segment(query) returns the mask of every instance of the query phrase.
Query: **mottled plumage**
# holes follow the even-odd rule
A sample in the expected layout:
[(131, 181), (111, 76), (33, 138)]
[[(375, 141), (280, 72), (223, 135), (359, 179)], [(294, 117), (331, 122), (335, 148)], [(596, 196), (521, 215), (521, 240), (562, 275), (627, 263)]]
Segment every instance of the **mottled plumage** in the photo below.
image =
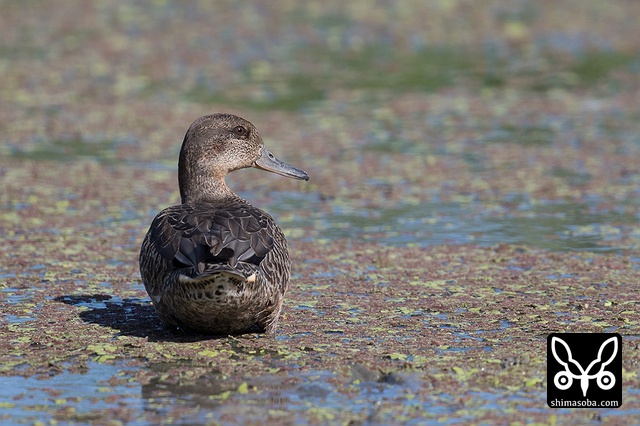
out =
[(197, 119), (186, 133), (179, 159), (179, 182), (182, 204), (166, 208), (156, 216), (142, 244), (140, 256), (140, 268), (143, 281), (160, 318), (167, 326), (179, 328), (186, 332), (213, 334), (233, 334), (251, 331), (275, 331), (289, 280), (290, 263), (285, 236), (270, 215), (241, 199), (227, 187), (224, 178), (228, 172), (247, 167), (256, 167), (298, 179), (309, 179), (306, 173), (278, 160), (265, 148), (255, 127), (245, 120), (229, 114), (215, 114)]

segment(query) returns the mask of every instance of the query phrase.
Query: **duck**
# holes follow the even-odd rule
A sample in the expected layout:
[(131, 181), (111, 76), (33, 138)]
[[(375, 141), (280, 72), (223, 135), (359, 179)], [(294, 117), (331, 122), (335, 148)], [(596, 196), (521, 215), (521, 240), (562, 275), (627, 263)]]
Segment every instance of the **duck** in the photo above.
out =
[(307, 173), (280, 160), (266, 148), (257, 128), (247, 120), (232, 114), (218, 113), (199, 117), (188, 128), (181, 147), (178, 163), (178, 181), (181, 203), (164, 209), (155, 216), (141, 246), (139, 260), (141, 278), (158, 316), (167, 328), (190, 334), (231, 335), (255, 332), (275, 334), (285, 297), (289, 287), (291, 263), (284, 233), (269, 214), (246, 201), (229, 188), (225, 180), (228, 173), (245, 168), (257, 168), (295, 179), (310, 180)]

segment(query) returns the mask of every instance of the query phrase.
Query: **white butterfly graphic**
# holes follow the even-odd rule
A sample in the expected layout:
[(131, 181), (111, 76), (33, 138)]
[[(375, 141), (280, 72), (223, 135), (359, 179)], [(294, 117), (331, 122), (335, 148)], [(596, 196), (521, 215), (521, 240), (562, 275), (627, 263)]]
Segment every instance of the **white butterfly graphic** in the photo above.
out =
[[(565, 390), (571, 387), (573, 383), (573, 379), (579, 379), (584, 398), (585, 397), (589, 386), (589, 380), (596, 379), (597, 386), (604, 390), (609, 390), (615, 385), (616, 379), (612, 372), (605, 371), (605, 367), (613, 361), (618, 351), (618, 341), (615, 336), (608, 339), (600, 346), (597, 357), (585, 370), (573, 357), (572, 353), (566, 342), (558, 337), (553, 336), (551, 343), (552, 354), (558, 363), (564, 366), (565, 370), (557, 373), (554, 377), (554, 385), (561, 390)], [(602, 361), (603, 352), (605, 347), (612, 343), (613, 345), (613, 352), (609, 359), (605, 362)], [(562, 361), (555, 348), (558, 344), (562, 345), (568, 355), (568, 360)], [(569, 363), (573, 364), (577, 367), (581, 374), (576, 375), (569, 370)], [(598, 372), (594, 374), (589, 374), (592, 368), (600, 362), (602, 363)]]

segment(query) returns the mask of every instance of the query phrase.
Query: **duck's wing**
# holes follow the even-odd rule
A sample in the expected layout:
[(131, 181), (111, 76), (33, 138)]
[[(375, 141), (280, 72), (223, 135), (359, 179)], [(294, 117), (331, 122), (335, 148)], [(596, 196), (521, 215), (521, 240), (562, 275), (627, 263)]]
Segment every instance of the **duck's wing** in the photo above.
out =
[(173, 269), (190, 269), (194, 276), (225, 270), (247, 277), (256, 271), (259, 264), (274, 246), (275, 225), (272, 218), (264, 212), (246, 203), (225, 204), (227, 205), (203, 204), (192, 205), (184, 204), (165, 209), (156, 216), (146, 237), (147, 241), (166, 262), (170, 262)]

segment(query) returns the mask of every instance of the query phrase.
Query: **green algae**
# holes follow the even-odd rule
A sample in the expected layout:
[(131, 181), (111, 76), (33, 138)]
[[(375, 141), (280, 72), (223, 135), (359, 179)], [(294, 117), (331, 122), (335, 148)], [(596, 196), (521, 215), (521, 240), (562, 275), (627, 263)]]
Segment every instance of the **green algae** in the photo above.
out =
[(630, 67), (640, 59), (637, 54), (633, 54), (620, 52), (603, 51), (601, 52), (590, 52), (580, 57), (577, 62), (571, 66), (570, 70), (577, 75), (583, 84), (588, 85), (597, 83), (614, 71)]
[(88, 158), (103, 162), (114, 161), (114, 152), (115, 142), (110, 140), (95, 142), (90, 142), (82, 140), (71, 140), (54, 140), (40, 145), (35, 149), (31, 151), (22, 151), (15, 149), (11, 151), (11, 156), (18, 159), (28, 159), (36, 161), (46, 160), (53, 161), (75, 161), (79, 158)]

